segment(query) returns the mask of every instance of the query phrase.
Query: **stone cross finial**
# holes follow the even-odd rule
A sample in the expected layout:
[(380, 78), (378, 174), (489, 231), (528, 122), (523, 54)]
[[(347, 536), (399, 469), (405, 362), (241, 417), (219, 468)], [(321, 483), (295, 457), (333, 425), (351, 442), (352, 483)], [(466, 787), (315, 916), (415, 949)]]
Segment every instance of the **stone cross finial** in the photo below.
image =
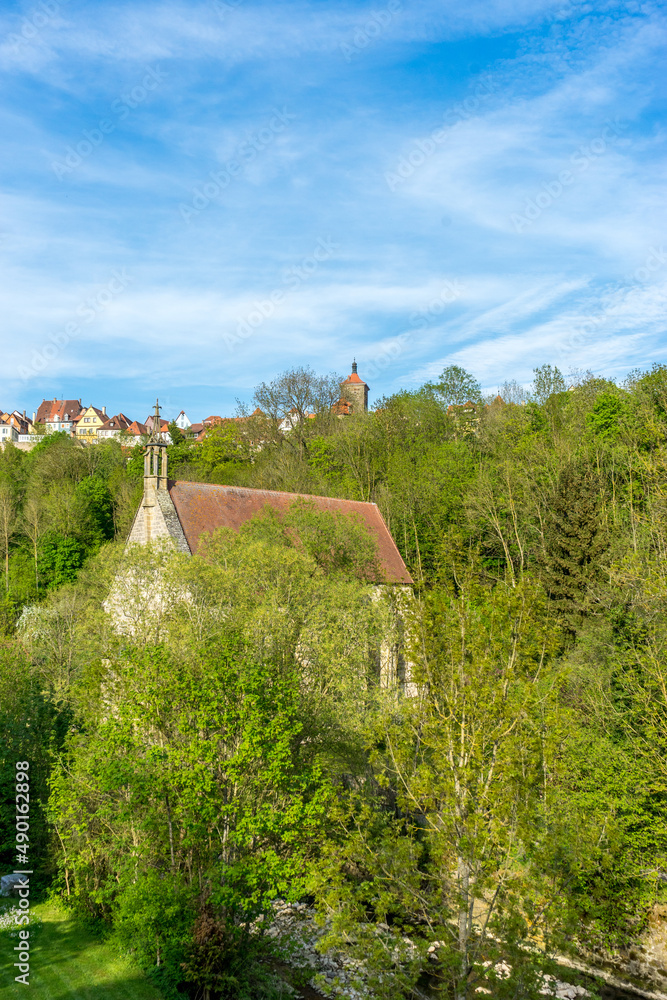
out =
[(159, 436), (161, 427), (160, 420), (160, 413), (159, 400), (156, 399), (155, 409), (153, 418), (153, 422), (151, 432), (151, 441), (156, 441), (161, 440)]

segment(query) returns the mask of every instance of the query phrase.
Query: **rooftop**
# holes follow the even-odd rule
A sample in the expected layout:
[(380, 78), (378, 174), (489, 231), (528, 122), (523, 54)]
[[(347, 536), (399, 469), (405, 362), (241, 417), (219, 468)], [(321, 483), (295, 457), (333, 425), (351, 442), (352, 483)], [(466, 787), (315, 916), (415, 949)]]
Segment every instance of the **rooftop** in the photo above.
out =
[(379, 562), (383, 582), (409, 584), (413, 582), (376, 504), (372, 503), (309, 495), (305, 495), (240, 487), (203, 484), (183, 481), (169, 483), (169, 492), (191, 552), (196, 552), (202, 534), (224, 526), (237, 530), (252, 517), (261, 513), (267, 505), (279, 514), (285, 513), (297, 499), (311, 500), (319, 510), (347, 514), (356, 514), (365, 524), (368, 530), (377, 540)]

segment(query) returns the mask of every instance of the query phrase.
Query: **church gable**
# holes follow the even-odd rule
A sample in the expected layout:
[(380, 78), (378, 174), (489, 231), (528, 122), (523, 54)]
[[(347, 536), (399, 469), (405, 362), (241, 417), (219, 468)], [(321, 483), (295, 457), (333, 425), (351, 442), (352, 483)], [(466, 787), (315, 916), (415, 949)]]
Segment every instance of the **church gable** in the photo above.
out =
[(145, 493), (140, 507), (135, 518), (128, 540), (128, 544), (143, 544), (162, 539), (171, 540), (179, 551), (190, 554), (191, 552), (173, 503), (167, 490), (156, 490), (153, 496)]
[(128, 540), (129, 544), (146, 544), (159, 540), (170, 540), (179, 551), (190, 554), (190, 550), (169, 492), (167, 446), (160, 428), (159, 407), (156, 401), (155, 415), (153, 425), (157, 430), (150, 436), (144, 457), (144, 492), (141, 505), (135, 517)]

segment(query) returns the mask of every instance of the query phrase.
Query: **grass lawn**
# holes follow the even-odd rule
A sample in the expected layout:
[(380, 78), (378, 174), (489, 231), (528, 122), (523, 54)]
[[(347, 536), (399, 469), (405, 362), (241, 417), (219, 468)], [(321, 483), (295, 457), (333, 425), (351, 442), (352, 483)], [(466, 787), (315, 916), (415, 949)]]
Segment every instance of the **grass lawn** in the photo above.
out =
[(31, 907), (31, 915), (40, 919), (30, 925), (30, 984), (27, 988), (13, 979), (20, 971), (13, 968), (13, 963), (18, 960), (13, 949), (19, 942), (15, 927), (0, 932), (0, 1000), (15, 1000), (20, 997), (31, 997), (35, 1000), (162, 1000), (161, 995), (128, 960), (121, 957), (109, 946), (75, 924), (66, 911), (54, 904), (46, 903)]

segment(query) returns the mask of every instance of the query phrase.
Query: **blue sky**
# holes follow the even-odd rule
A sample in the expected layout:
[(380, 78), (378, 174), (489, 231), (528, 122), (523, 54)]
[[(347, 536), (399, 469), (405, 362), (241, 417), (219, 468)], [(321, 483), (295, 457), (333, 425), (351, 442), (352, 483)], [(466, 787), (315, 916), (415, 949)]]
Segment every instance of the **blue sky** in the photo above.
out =
[(33, 410), (44, 397), (76, 397), (143, 420), (157, 394), (170, 417), (184, 407), (191, 419), (233, 412), (235, 398), (249, 400), (254, 385), (298, 363), (346, 374), (354, 355), (376, 401), (382, 394), (417, 386), (453, 362), (471, 370), (491, 392), (507, 378), (530, 384), (533, 367), (546, 362), (620, 378), (630, 369), (666, 360), (667, 235), (664, 221), (666, 9), (660, 4), (534, 0), (379, 0), (374, 4), (321, 2), (89, 3), (40, 0), (23, 4), (4, 3), (0, 12), (0, 124), (3, 140), (0, 251), (2, 255), (0, 407)]

